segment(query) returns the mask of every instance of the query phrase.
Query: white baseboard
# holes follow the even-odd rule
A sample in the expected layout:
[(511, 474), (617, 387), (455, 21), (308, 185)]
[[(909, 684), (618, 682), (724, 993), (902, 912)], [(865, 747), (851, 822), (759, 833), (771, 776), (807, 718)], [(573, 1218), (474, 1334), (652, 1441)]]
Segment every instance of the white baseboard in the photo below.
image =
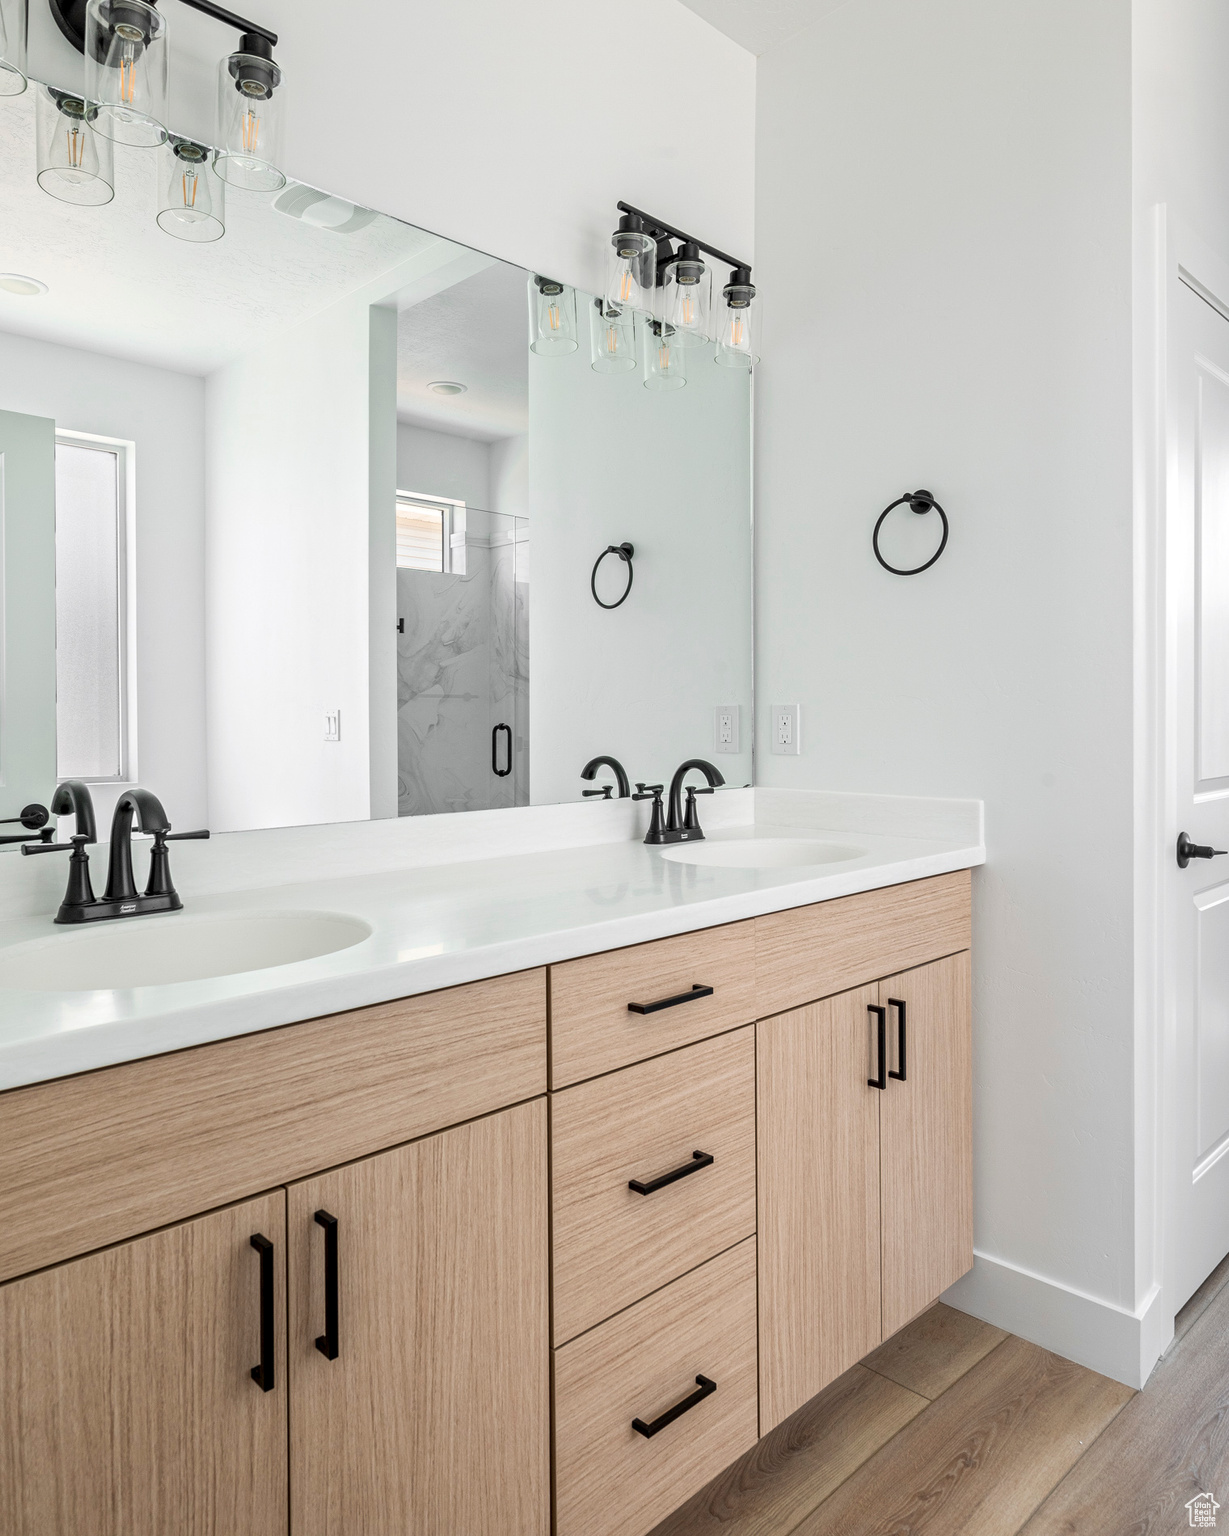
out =
[(983, 1254), (975, 1253), (974, 1268), (945, 1292), (942, 1299), (950, 1305), (1129, 1386), (1140, 1389), (1172, 1335), (1172, 1317), (1165, 1317), (1159, 1287), (1154, 1287), (1136, 1312)]

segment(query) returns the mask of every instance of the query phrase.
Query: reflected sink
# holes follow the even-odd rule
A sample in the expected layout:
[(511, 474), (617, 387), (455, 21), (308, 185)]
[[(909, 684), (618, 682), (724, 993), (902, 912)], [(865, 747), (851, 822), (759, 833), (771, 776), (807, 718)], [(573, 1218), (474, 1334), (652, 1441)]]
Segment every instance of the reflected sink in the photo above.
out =
[(860, 858), (867, 850), (859, 847), (798, 838), (749, 838), (745, 839), (718, 839), (669, 847), (661, 850), (662, 858), (675, 862), (712, 867), (766, 869), (794, 866), (817, 866)]
[(79, 991), (154, 986), (230, 975), (289, 964), (330, 954), (356, 945), (371, 935), (371, 926), (357, 918), (328, 912), (290, 911), (235, 914), (176, 914), (104, 921), (77, 928), (58, 928), (47, 936), (0, 950), (0, 988), (40, 991)]

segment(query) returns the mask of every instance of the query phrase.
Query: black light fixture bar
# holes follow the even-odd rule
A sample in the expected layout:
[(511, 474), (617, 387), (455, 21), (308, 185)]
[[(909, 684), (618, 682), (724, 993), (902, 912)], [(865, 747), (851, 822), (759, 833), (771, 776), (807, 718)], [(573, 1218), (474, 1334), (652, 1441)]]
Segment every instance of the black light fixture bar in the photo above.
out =
[[(635, 215), (643, 220), (647, 232), (656, 238), (665, 235), (680, 241), (692, 243), (717, 260), (735, 269), (743, 269), (750, 273), (750, 263), (737, 259), (656, 217), (624, 201), (619, 201), (616, 206), (620, 212)], [(195, 0), (184, 0), (184, 3), (195, 3)]]
[(183, 4), (234, 28), (240, 32), (264, 38), (272, 46), (278, 46), (278, 34), (250, 21), (210, 0), (182, 0)]
[[(84, 52), (86, 0), (49, 0), (50, 9), (61, 33), (80, 52)], [(278, 44), (278, 34), (208, 0), (181, 0), (184, 4), (225, 24), (244, 34), (264, 39), (272, 47)]]

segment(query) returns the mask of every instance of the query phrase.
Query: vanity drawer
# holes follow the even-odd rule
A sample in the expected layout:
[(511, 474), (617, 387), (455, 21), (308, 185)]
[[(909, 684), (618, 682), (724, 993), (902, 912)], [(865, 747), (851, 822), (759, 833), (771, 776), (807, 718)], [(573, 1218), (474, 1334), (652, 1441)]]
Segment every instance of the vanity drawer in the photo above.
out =
[[(755, 1239), (748, 1239), (554, 1353), (557, 1536), (642, 1536), (755, 1442), (757, 1435)], [(717, 1388), (649, 1439), (633, 1428), (633, 1420), (651, 1423), (701, 1389), (696, 1380), (701, 1374)]]
[[(755, 1110), (755, 1030), (751, 1026), (558, 1092), (551, 1099), (554, 1340), (559, 1345), (755, 1232), (756, 1217)], [(684, 1167), (695, 1170), (644, 1195), (628, 1187), (631, 1179), (646, 1185)], [(697, 1150), (713, 1160), (705, 1166), (692, 1158)]]
[(755, 919), (757, 987), (755, 1017), (765, 1018), (971, 947), (971, 871), (961, 871), (775, 913)]
[[(550, 968), (551, 1087), (559, 1088), (706, 1038), (755, 1019), (755, 935), (754, 920), (700, 931), (566, 962)], [(711, 993), (692, 995), (696, 988), (711, 989)]]

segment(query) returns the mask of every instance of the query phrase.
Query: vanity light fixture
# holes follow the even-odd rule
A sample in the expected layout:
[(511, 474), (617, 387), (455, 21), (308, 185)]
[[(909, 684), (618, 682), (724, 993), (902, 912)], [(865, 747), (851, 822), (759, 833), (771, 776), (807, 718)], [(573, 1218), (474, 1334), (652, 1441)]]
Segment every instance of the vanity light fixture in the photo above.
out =
[(681, 389), (686, 386), (685, 349), (678, 342), (675, 330), (667, 321), (651, 320), (646, 323), (645, 346), (645, 370), (644, 387), (654, 391), (669, 391)]
[(529, 285), (530, 333), (530, 349), (538, 355), (560, 355), (574, 352), (577, 348), (575, 290), (554, 279), (536, 274), (531, 276)]
[(644, 221), (640, 214), (620, 203), (621, 216), (611, 237), (605, 294), (606, 303), (620, 310), (630, 309), (648, 312), (652, 310), (656, 284), (656, 237), (646, 231)]
[(25, 297), (42, 295), (48, 291), (47, 285), (39, 280), (25, 275), (14, 273), (0, 273), (0, 289), (12, 295)]
[(27, 88), (27, 74), (28, 0), (0, 0), (0, 96), (14, 96), (22, 94)]
[[(671, 367), (684, 346), (692, 347), (717, 341), (713, 360), (724, 366), (750, 370), (756, 360), (753, 347), (756, 290), (751, 280), (751, 265), (634, 206), (620, 200), (620, 229), (639, 230), (653, 243), (655, 302), (639, 306), (654, 311), (657, 327), (648, 340), (670, 340)], [(700, 253), (731, 269), (729, 281), (723, 286), (716, 316), (711, 315), (713, 272)], [(651, 381), (651, 346), (646, 354), (646, 387), (667, 387)]]
[(197, 142), (171, 135), (161, 152), (160, 203), (157, 221), (160, 228), (173, 237), (193, 243), (207, 243), (220, 239), (225, 232), (225, 183), (217, 173), (217, 152)]
[[(85, 99), (97, 111), (92, 126), (103, 136), (122, 144), (157, 148), (169, 138), (167, 94), (168, 25), (155, 0), (47, 0), (62, 35), (85, 55)], [(272, 57), (278, 35), (209, 0), (181, 0), (186, 5), (240, 32), (238, 50), (222, 58), (219, 67), (219, 146), (211, 170), (233, 185), (255, 190), (277, 191), (287, 182), (277, 163), (280, 156), (282, 71)], [(12, 5), (16, 0), (0, 0), (0, 5)]]
[(40, 85), (36, 90), (37, 181), (42, 190), (59, 200), (81, 206), (102, 206), (114, 198), (114, 143), (97, 132), (94, 121), (97, 109), (81, 96)]

